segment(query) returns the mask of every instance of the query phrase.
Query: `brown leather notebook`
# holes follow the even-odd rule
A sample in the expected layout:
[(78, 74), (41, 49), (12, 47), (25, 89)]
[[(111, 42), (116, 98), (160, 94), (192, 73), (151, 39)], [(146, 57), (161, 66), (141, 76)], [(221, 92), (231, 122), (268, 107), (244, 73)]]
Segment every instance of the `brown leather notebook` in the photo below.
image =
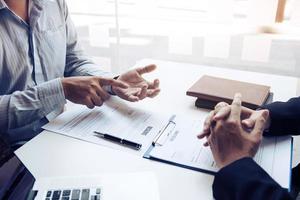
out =
[(186, 94), (190, 96), (193, 96), (198, 98), (195, 105), (198, 107), (213, 109), (215, 105), (219, 102), (224, 101), (228, 103), (231, 103), (233, 99), (235, 93), (242, 93), (242, 104), (248, 108), (255, 109), (264, 104), (267, 100), (269, 96), (270, 92), (270, 87), (268, 86), (244, 82), (233, 80), (226, 79), (205, 75), (204, 75), (188, 90)]

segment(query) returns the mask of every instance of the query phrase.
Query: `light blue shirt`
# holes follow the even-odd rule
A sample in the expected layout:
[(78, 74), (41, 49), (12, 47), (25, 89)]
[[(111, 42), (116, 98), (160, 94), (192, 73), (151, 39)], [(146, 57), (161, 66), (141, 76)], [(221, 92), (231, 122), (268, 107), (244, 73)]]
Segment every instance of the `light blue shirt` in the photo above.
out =
[(32, 0), (30, 8), (29, 25), (24, 21), (11, 11), (3, 0), (0, 0), (0, 132), (4, 133), (11, 143), (23, 140), (28, 140), (41, 131), (41, 126), (47, 122), (45, 117), (50, 113), (56, 110), (61, 110), (66, 102), (63, 90), (61, 79), (63, 77), (83, 75), (96, 75), (108, 77), (112, 74), (103, 72), (85, 56), (78, 43), (76, 31), (69, 14), (65, 0)]

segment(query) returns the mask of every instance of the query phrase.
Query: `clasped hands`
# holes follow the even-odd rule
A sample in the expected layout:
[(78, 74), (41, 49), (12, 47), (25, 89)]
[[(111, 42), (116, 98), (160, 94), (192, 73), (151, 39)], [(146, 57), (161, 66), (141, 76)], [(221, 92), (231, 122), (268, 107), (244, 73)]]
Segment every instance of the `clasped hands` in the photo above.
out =
[(159, 84), (159, 80), (155, 79), (152, 83), (146, 80), (142, 77), (143, 74), (151, 72), (156, 69), (156, 65), (149, 65), (144, 67), (143, 67), (132, 70), (120, 75), (116, 80), (111, 78), (105, 78), (94, 76), (87, 76), (71, 77), (62, 79), (62, 83), (64, 92), (66, 99), (67, 99), (74, 103), (86, 105), (87, 107), (92, 109), (96, 106), (101, 106), (103, 102), (109, 99), (110, 95), (103, 87), (107, 86), (111, 87), (113, 93), (125, 100), (133, 102), (141, 100), (147, 97), (154, 97), (160, 93)]
[(204, 123), (203, 131), (198, 136), (199, 140), (206, 137), (207, 141), (203, 144), (210, 147), (217, 165), (220, 169), (235, 161), (245, 157), (254, 157), (258, 149), (262, 139), (264, 130), (269, 126), (270, 122), (268, 110), (252, 110), (242, 106), (241, 94), (236, 94), (231, 106), (224, 102), (221, 102), (216, 105), (214, 110), (208, 115)]

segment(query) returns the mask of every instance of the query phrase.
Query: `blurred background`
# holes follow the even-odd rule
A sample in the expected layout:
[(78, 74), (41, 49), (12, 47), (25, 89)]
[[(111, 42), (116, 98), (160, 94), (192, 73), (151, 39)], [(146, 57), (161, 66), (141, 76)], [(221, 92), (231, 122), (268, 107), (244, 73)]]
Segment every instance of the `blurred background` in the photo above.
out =
[(131, 67), (139, 60), (147, 58), (206, 65), (277, 74), (300, 77), (300, 0), (164, 0), (67, 0), (71, 16), (78, 30), (79, 38), (85, 51), (94, 61), (105, 69), (118, 73)]

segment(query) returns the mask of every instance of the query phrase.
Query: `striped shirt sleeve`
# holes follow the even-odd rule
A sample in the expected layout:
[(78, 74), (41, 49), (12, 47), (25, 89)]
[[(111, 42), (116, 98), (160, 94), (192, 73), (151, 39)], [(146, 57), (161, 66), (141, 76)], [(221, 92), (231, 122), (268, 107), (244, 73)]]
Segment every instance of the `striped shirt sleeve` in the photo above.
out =
[(4, 95), (0, 96), (0, 130), (7, 130), (20, 127), (42, 118), (58, 107), (62, 107), (66, 102), (61, 81), (62, 79), (58, 78), (41, 84), (24, 91), (17, 91), (9, 95)]

